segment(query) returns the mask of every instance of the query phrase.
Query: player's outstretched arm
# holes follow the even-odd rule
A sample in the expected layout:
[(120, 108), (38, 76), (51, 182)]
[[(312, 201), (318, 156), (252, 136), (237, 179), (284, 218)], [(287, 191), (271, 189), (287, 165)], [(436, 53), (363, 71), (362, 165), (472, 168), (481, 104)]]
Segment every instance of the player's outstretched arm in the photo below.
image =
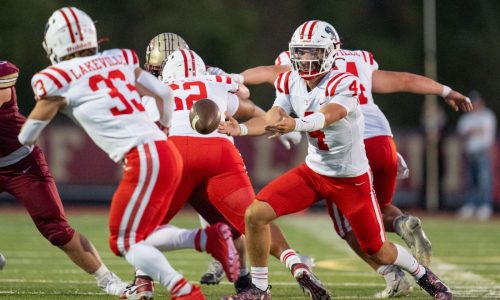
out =
[(286, 72), (290, 70), (290, 66), (274, 65), (270, 65), (268, 66), (260, 66), (248, 69), (242, 72), (241, 74), (243, 77), (246, 85), (256, 85), (260, 84), (267, 83), (274, 85), (274, 82), (280, 73)]
[(49, 123), (54, 117), (60, 109), (66, 105), (65, 99), (62, 97), (47, 97), (45, 98), (40, 98), (36, 103), (34, 108), (23, 125), (19, 134), (18, 137), (19, 142), (24, 145), (33, 145), (36, 141), (40, 135), (43, 130)]
[(285, 134), (292, 131), (299, 131), (310, 132), (320, 130), (345, 117), (348, 112), (344, 106), (334, 103), (327, 104), (318, 112), (299, 118), (291, 118), (282, 108), (278, 110), (281, 120), (272, 125), (266, 126), (266, 130), (276, 133), (271, 138), (277, 137), (282, 134)]
[(156, 104), (158, 108), (160, 115), (160, 123), (166, 127), (170, 127), (172, 113), (173, 111), (173, 94), (170, 87), (160, 81), (154, 76), (138, 67), (135, 71), (136, 79), (136, 86), (138, 93), (142, 96), (149, 96), (155, 98)]
[(279, 107), (275, 106), (261, 116), (253, 118), (244, 123), (239, 124), (233, 117), (227, 116), (229, 121), (221, 122), (218, 128), (218, 132), (232, 136), (257, 135), (263, 135), (266, 131), (266, 126), (272, 124), (276, 123), (280, 118), (280, 114), (278, 110)]
[(391, 71), (377, 70), (373, 72), (372, 79), (372, 92), (386, 94), (384, 93), (407, 92), (417, 94), (431, 94), (440, 96), (444, 98), (447, 104), (451, 106), (456, 111), (460, 110), (465, 111), (472, 111), (472, 105), (467, 97), (454, 90), (427, 77), (407, 72), (397, 72)]

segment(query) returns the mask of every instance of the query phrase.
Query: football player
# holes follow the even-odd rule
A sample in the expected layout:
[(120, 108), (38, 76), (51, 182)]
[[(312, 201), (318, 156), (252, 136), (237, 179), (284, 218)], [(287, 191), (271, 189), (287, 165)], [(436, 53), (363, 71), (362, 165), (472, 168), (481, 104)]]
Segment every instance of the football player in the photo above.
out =
[[(55, 11), (47, 22), (43, 45), (53, 65), (32, 76), (32, 85), (37, 103), (22, 128), (18, 138), (22, 145), (32, 146), (44, 128), (59, 111), (65, 112), (90, 135), (94, 142), (116, 162), (124, 162), (123, 177), (112, 199), (109, 218), (110, 248), (118, 256), (122, 256), (131, 264), (159, 282), (170, 292), (170, 299), (205, 299), (200, 288), (192, 285), (173, 269), (163, 254), (145, 240), (157, 227), (165, 215), (173, 195), (179, 183), (182, 170), (182, 161), (176, 148), (150, 119), (139, 101), (141, 95), (154, 96), (160, 112), (160, 122), (168, 128), (171, 120), (173, 102), (171, 89), (153, 76), (139, 67), (137, 55), (130, 49), (114, 49), (97, 53), (97, 34), (93, 21), (85, 12), (73, 7), (65, 7)], [(231, 274), (236, 273), (239, 265), (238, 255), (234, 250), (230, 232), (226, 225), (215, 228), (212, 235), (205, 234), (200, 247), (207, 249), (212, 241), (225, 257), (219, 257), (230, 265)]]
[[(248, 252), (251, 263), (253, 289), (224, 299), (271, 299), (268, 283), (267, 255), (270, 245), (268, 224), (280, 216), (300, 211), (322, 199), (335, 204), (349, 223), (362, 252), (377, 264), (379, 273), (384, 274), (394, 265), (410, 273), (424, 290), (436, 299), (452, 299), (452, 294), (448, 287), (433, 274), (429, 268), (420, 264), (405, 248), (386, 240), (384, 226), (373, 186), (373, 181), (363, 143), (364, 121), (361, 107), (363, 88), (359, 78), (350, 73), (334, 68), (336, 56), (340, 48), (340, 40), (333, 26), (323, 21), (308, 21), (299, 26), (294, 33), (289, 45), (293, 70), (279, 74), (275, 83), (277, 96), (273, 106), (264, 116), (239, 124), (233, 119), (220, 126), (219, 132), (231, 135), (260, 135), (268, 131), (274, 132), (275, 136), (292, 131), (308, 132), (309, 148), (305, 163), (277, 178), (260, 191), (255, 200), (246, 212), (246, 233)], [(292, 270), (297, 280), (318, 280), (308, 275), (308, 270), (297, 267)], [(312, 289), (308, 291), (313, 299), (330, 299), (329, 295)], [(289, 116), (292, 111), (299, 117), (294, 119)]]
[[(467, 98), (460, 93), (449, 88), (426, 77), (410, 73), (379, 70), (377, 61), (370, 52), (359, 50), (354, 51), (341, 49), (336, 54), (335, 69), (351, 73), (359, 77), (361, 84), (359, 92), (359, 98), (365, 121), (364, 140), (365, 148), (373, 176), (374, 187), (384, 220), (385, 229), (389, 232), (395, 232), (400, 235), (413, 252), (419, 262), (426, 266), (430, 264), (431, 250), (431, 244), (422, 228), (420, 219), (414, 216), (402, 213), (392, 202), (396, 184), (396, 178), (407, 178), (408, 170), (402, 157), (397, 152), (389, 123), (385, 116), (375, 102), (372, 93), (384, 93), (407, 92), (419, 94), (433, 94), (441, 96), (451, 108), (455, 110), (469, 111), (473, 108)], [(290, 70), (292, 63), (289, 51), (283, 51), (275, 61), (275, 66), (259, 66), (242, 72), (245, 82), (249, 84), (274, 83), (279, 74)], [(379, 268), (360, 250), (349, 224), (334, 203), (327, 203), (328, 211), (334, 223), (335, 229), (340, 236), (345, 239), (356, 252), (374, 268)], [(404, 272), (393, 266), (393, 272), (389, 272), (384, 276), (387, 286), (385, 290), (376, 294), (376, 298), (386, 298), (406, 295), (413, 289), (410, 283), (404, 276)], [(308, 24), (313, 27), (314, 21)]]
[[(101, 259), (95, 248), (88, 239), (69, 225), (53, 178), (41, 149), (36, 146), (26, 146), (20, 144), (17, 137), (26, 118), (19, 111), (15, 86), (19, 73), (19, 68), (9, 61), (0, 61), (0, 192), (6, 191), (20, 201), (28, 212), (40, 233), (53, 245), (60, 248), (74, 263), (86, 272), (95, 276), (98, 286), (105, 292), (111, 295), (118, 295), (123, 292), (126, 286), (115, 274), (111, 273)], [(3, 266), (2, 261), (3, 257), (0, 253), (0, 270)]]
[[(190, 50), (185, 41), (179, 35), (172, 33), (162, 33), (153, 38), (147, 47), (145, 69), (150, 71), (154, 75), (161, 78), (160, 72), (163, 70), (171, 53), (176, 50)], [(299, 260), (311, 268), (315, 260), (307, 255), (298, 254), (293, 250), (289, 246), (278, 227), (272, 223), (273, 236), (276, 242), (276, 246), (271, 252), (286, 265), (290, 266), (291, 262), (295, 262)], [(206, 73), (210, 75), (228, 76), (234, 81), (239, 83), (239, 89), (245, 91), (245, 95), (239, 94), (240, 102), (246, 106), (250, 105), (254, 107), (253, 111), (247, 109), (247, 114), (238, 113), (237, 118), (241, 120), (245, 120), (253, 116), (257, 116), (264, 113), (261, 109), (255, 106), (249, 101), (246, 87), (241, 84), (241, 76), (238, 74), (227, 74), (219, 68), (206, 66)], [(218, 284), (225, 273), (221, 265), (218, 261), (214, 260), (209, 265), (208, 270), (201, 278), (200, 282), (204, 284)], [(241, 239), (234, 242), (241, 256), (242, 265), (241, 276), (235, 284), (236, 290), (242, 290), (247, 287), (248, 279), (247, 275), (248, 271), (244, 265), (244, 255), (245, 247)], [(288, 150), (291, 143), (296, 144), (300, 142), (301, 134), (297, 132), (291, 132), (291, 133), (280, 136), (280, 140)], [(165, 236), (169, 236), (168, 231), (171, 231), (170, 236), (188, 236), (184, 230), (171, 225), (164, 225), (162, 231)], [(144, 98), (146, 105), (146, 110), (155, 120), (159, 117), (154, 105), (147, 105), (152, 102), (148, 99)], [(216, 213), (211, 216), (212, 222), (225, 221), (219, 218)], [(200, 216), (201, 223), (204, 227), (209, 224)], [(192, 205), (194, 200), (191, 196), (190, 202)], [(274, 249), (284, 249), (279, 251), (274, 251)]]

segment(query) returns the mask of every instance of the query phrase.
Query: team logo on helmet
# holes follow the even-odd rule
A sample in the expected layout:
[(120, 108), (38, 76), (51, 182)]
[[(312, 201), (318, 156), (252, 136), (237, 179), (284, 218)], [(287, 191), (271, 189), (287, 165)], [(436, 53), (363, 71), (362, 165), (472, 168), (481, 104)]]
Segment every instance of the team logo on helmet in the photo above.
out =
[(336, 33), (335, 32), (330, 26), (326, 26), (325, 28), (325, 32), (329, 34), (333, 41), (338, 42), (337, 39)]

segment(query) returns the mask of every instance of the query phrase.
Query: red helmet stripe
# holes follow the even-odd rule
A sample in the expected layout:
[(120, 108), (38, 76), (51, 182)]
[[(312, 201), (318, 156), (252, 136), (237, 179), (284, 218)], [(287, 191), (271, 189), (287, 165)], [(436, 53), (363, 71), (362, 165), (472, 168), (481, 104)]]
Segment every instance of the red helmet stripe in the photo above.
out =
[(58, 10), (60, 11), (63, 16), (69, 29), (71, 40), (73, 44), (75, 41), (74, 33), (73, 32), (72, 27), (66, 14), (63, 10), (63, 9)]
[(306, 28), (309, 23), (309, 21), (305, 22), (302, 26), (303, 26), (300, 33), (300, 36), (302, 39), (305, 33)]
[(312, 37), (313, 30), (316, 25), (318, 21), (314, 21), (311, 25), (309, 29), (308, 35), (308, 39), (311, 39)]
[(188, 77), (189, 73), (188, 75), (188, 66), (187, 57), (185, 51), (186, 50), (181, 50), (181, 53), (183, 57), (184, 63), (185, 77)]
[(52, 66), (48, 68), (55, 71), (58, 73), (69, 83), (71, 82), (71, 78), (70, 77), (64, 70), (63, 70)]
[(73, 7), (69, 7), (69, 9), (77, 25), (77, 28), (80, 36), (80, 40), (83, 41), (83, 31), (81, 29), (79, 21), (77, 17), (72, 8)]
[(192, 60), (192, 64), (193, 76), (196, 76), (195, 60), (195, 57), (193, 51), (190, 50), (189, 52)]

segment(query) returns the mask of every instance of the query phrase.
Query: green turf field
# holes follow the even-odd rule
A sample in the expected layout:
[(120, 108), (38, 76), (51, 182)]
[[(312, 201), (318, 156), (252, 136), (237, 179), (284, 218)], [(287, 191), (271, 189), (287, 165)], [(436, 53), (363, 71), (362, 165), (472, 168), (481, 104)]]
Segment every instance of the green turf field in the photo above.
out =
[[(62, 252), (52, 246), (41, 237), (24, 211), (11, 209), (0, 213), (0, 250), (7, 258), (7, 264), (4, 270), (0, 272), (0, 299), (115, 299), (102, 293), (97, 289), (94, 279), (73, 265)], [(461, 222), (448, 218), (424, 218), (424, 226), (434, 246), (433, 270), (455, 290), (456, 299), (500, 299), (500, 219), (487, 223)], [(331, 291), (334, 299), (370, 299), (375, 292), (384, 288), (383, 280), (351, 253), (333, 231), (330, 221), (322, 214), (292, 216), (278, 221), (292, 245), (303, 253), (314, 256), (316, 260), (315, 272)], [(113, 256), (107, 245), (107, 217), (104, 211), (81, 211), (69, 210), (68, 215), (73, 225), (84, 234), (95, 244), (108, 267), (121, 277), (130, 280), (133, 275), (132, 268), (122, 259)], [(190, 280), (196, 282), (205, 270), (209, 259), (208, 255), (184, 250), (167, 253), (170, 262)], [(288, 271), (273, 258), (270, 265), (270, 282), (273, 286), (273, 299), (305, 299)], [(220, 286), (202, 287), (208, 299), (217, 299), (221, 296), (234, 292), (232, 286), (226, 281)], [(193, 214), (183, 214), (173, 221), (177, 225), (192, 228), (197, 226), (197, 217)], [(410, 299), (430, 299), (416, 286)], [(169, 299), (164, 289), (157, 285), (156, 299)]]

